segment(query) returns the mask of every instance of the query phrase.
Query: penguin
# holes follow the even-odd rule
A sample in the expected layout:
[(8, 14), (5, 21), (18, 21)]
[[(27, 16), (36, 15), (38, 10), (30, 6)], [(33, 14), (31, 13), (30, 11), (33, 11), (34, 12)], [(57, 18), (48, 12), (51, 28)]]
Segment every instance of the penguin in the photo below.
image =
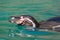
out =
[(29, 27), (30, 26), (31, 26), (33, 30), (33, 28), (38, 29), (45, 29), (49, 30), (58, 31), (60, 32), (60, 17), (53, 17), (47, 20), (42, 20), (44, 21), (37, 22), (35, 18), (29, 15), (21, 15), (19, 16), (11, 16), (9, 22), (14, 23), (16, 23), (18, 25), (24, 25)]
[(22, 25), (29, 26), (35, 29), (36, 28), (38, 28), (39, 24), (34, 17), (33, 17), (29, 15), (22, 15), (17, 17), (15, 16), (11, 16), (9, 22), (14, 23), (16, 23), (18, 25)]

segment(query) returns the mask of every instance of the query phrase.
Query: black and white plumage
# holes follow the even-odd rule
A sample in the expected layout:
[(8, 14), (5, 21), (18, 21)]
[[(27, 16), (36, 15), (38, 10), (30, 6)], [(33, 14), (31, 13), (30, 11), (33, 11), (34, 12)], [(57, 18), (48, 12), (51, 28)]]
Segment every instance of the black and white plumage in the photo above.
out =
[(45, 29), (57, 31), (60, 31), (60, 17), (54, 17), (49, 19), (45, 21), (45, 20), (38, 23), (36, 20), (36, 19), (29, 15), (22, 15), (17, 17), (13, 16), (12, 16), (10, 21), (11, 23), (15, 23), (19, 25), (20, 25), (32, 26), (32, 28)]
[(11, 23), (15, 23), (19, 25), (21, 25), (32, 26), (32, 28), (37, 28), (39, 25), (39, 23), (35, 20), (36, 19), (31, 16), (27, 15), (22, 15), (17, 17), (13, 16), (12, 16), (10, 21)]

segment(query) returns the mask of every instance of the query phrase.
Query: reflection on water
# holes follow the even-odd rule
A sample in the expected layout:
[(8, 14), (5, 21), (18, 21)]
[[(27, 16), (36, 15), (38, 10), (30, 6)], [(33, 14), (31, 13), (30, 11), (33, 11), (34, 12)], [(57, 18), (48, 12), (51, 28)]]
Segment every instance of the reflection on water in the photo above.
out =
[[(54, 35), (58, 35), (58, 33), (51, 31), (42, 31), (34, 30), (36, 31), (30, 30), (25, 29), (26, 26), (17, 26), (19, 27), (15, 30), (13, 30), (9, 29), (9, 33), (10, 32), (8, 36), (13, 38), (13, 37), (17, 36), (27, 38), (37, 38), (34, 40), (37, 40), (39, 38), (48, 39), (52, 38), (52, 34), (54, 37)], [(20, 28), (21, 28), (21, 29), (20, 30)]]

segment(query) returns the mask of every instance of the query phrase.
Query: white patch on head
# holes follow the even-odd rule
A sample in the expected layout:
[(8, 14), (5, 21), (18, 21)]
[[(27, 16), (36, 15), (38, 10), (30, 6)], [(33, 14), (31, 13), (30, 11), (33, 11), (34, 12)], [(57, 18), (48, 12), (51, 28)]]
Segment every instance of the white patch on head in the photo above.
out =
[(22, 15), (20, 20), (23, 21), (24, 19)]
[(23, 17), (24, 16), (21, 16), (21, 20)]
[(13, 19), (15, 19), (15, 17), (10, 18)]

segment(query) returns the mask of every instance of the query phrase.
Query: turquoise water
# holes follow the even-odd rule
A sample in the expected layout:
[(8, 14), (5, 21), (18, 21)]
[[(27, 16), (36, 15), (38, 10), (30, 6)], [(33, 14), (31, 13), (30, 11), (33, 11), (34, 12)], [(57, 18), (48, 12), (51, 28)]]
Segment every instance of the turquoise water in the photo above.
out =
[[(60, 40), (60, 33), (59, 32), (51, 32), (50, 30), (49, 32), (38, 32), (38, 31), (29, 31), (29, 30), (24, 30), (21, 28), (22, 26), (20, 27), (20, 29), (18, 29), (18, 26), (16, 26), (16, 24), (9, 23), (8, 19), (9, 20), (9, 18), (10, 16), (18, 16), (23, 14), (25, 14), (25, 15), (30, 15), (33, 16), (38, 22), (42, 20), (46, 20), (52, 17), (54, 17), (54, 16), (60, 16), (60, 0), (0, 0), (0, 40)], [(16, 34), (19, 33), (21, 30), (23, 30), (21, 35), (23, 34), (23, 37)], [(32, 37), (29, 37), (26, 35), (27, 34), (31, 36), (32, 35)], [(13, 33), (14, 35), (12, 36), (12, 34), (11, 33)], [(36, 32), (39, 34), (37, 35)], [(36, 35), (34, 35), (35, 33)], [(23, 27), (25, 27), (23, 26)], [(32, 33), (34, 33), (32, 34)], [(11, 35), (10, 35), (11, 34)], [(26, 36), (26, 37), (25, 37)]]

